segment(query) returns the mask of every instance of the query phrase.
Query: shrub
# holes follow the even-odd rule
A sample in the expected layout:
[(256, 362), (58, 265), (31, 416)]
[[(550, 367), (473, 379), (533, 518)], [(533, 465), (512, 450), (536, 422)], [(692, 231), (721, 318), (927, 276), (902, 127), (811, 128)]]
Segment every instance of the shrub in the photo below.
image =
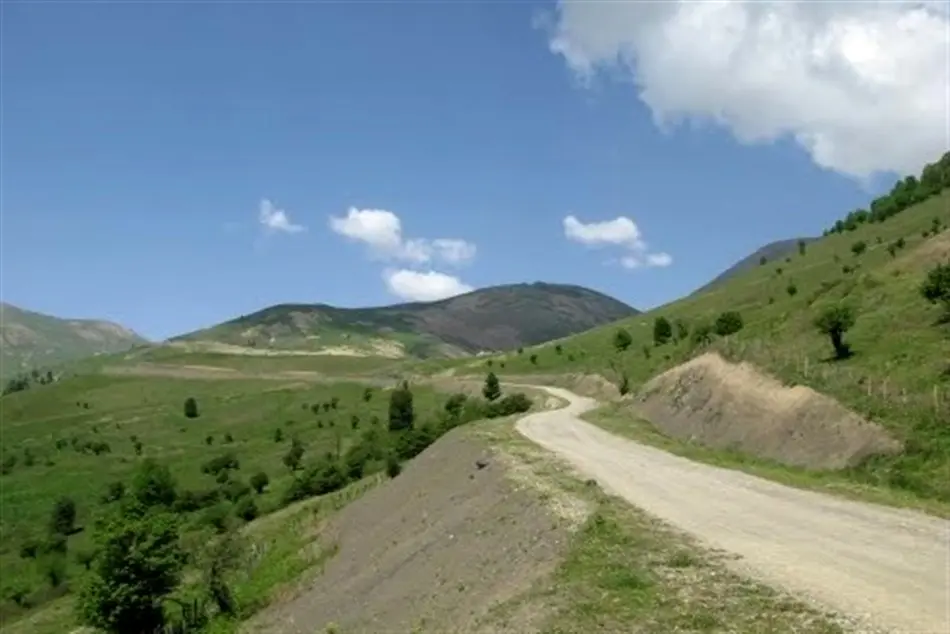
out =
[(225, 498), (231, 502), (235, 502), (242, 498), (250, 495), (251, 491), (251, 487), (246, 483), (240, 480), (230, 480), (222, 488), (222, 493)]
[(728, 336), (736, 333), (742, 330), (744, 324), (740, 313), (736, 311), (726, 311), (719, 315), (715, 321), (714, 330), (720, 336)]
[(658, 346), (664, 345), (672, 338), (673, 332), (672, 326), (668, 319), (662, 316), (655, 318), (653, 333), (654, 344)]
[(240, 469), (240, 462), (234, 453), (229, 451), (214, 458), (204, 463), (201, 469), (203, 473), (210, 475), (216, 476), (223, 471)]
[(622, 328), (618, 328), (615, 332), (613, 338), (613, 345), (617, 352), (625, 352), (632, 344), (632, 338), (628, 331)]
[(694, 345), (701, 346), (708, 345), (712, 340), (713, 327), (711, 325), (703, 323), (696, 326), (693, 330), (691, 338)]
[(196, 400), (192, 397), (188, 397), (184, 402), (184, 414), (186, 418), (195, 418), (199, 416), (198, 409)]
[(687, 339), (689, 335), (689, 327), (686, 321), (681, 319), (677, 319), (674, 323), (675, 333), (675, 337), (677, 341), (682, 341)]
[(234, 439), (233, 438), (232, 434), (229, 432), (224, 435), (223, 442), (226, 443), (232, 443)]
[(303, 454), (304, 454), (304, 448), (301, 442), (298, 438), (293, 438), (291, 446), (287, 453), (283, 458), (283, 463), (293, 472), (299, 469)]
[(205, 438), (205, 444), (209, 446), (213, 444), (214, 439), (213, 435), (207, 435)]
[(523, 393), (518, 393), (510, 394), (498, 401), (489, 404), (486, 413), (487, 417), (492, 418), (511, 415), (528, 411), (532, 405), (532, 401)]
[(269, 484), (269, 478), (265, 472), (259, 471), (250, 478), (250, 486), (259, 494), (263, 492)]
[(533, 365), (537, 365), (538, 361), (538, 355), (533, 353), (529, 357), (529, 362)]
[(142, 455), (143, 445), (141, 441), (137, 441), (133, 444), (133, 448), (136, 455), (138, 456)]
[(796, 285), (792, 282), (790, 282), (786, 288), (788, 295), (793, 297), (797, 294), (798, 290)]
[(867, 245), (865, 241), (861, 240), (856, 242), (852, 244), (851, 249), (853, 255), (858, 256), (864, 253), (867, 249)]
[(112, 481), (106, 488), (106, 490), (100, 498), (101, 502), (105, 504), (118, 501), (124, 497), (126, 490), (125, 484), (120, 481)]
[(386, 467), (386, 473), (389, 478), (394, 478), (401, 474), (401, 465), (398, 459), (395, 455), (391, 454), (387, 456)]
[(371, 400), (373, 395), (373, 391), (371, 387), (366, 387), (363, 392), (362, 399), (364, 402), (368, 402)]
[(210, 527), (220, 534), (226, 533), (228, 526), (228, 518), (230, 507), (226, 502), (221, 502), (210, 507), (202, 514), (201, 519), (202, 524)]
[(767, 257), (763, 256), (761, 256), (759, 260), (759, 264), (760, 266), (764, 266), (768, 261)]
[(413, 402), (413, 394), (409, 388), (408, 383), (404, 381), (400, 386), (393, 390), (390, 395), (389, 410), (389, 429), (392, 431), (400, 431), (412, 428), (415, 420)]
[(49, 529), (51, 534), (68, 535), (72, 534), (75, 530), (75, 522), (77, 513), (75, 502), (70, 498), (65, 496), (58, 499), (55, 503), (52, 510)]
[(799, 240), (797, 244), (798, 246), (798, 251), (801, 256), (804, 256), (806, 252), (806, 242), (803, 240)]
[(331, 409), (336, 410), (338, 409), (339, 404), (340, 400), (337, 396), (333, 396), (330, 401), (330, 405)]
[(351, 429), (355, 430), (359, 428), (360, 420), (359, 416), (355, 414), (354, 413), (351, 417), (350, 421), (351, 425)]
[(455, 393), (448, 398), (445, 403), (444, 409), (451, 419), (458, 419), (468, 398), (466, 394), (462, 393)]
[(835, 358), (842, 359), (849, 357), (851, 353), (850, 346), (843, 341), (843, 336), (854, 324), (856, 320), (853, 310), (849, 306), (841, 305), (827, 307), (815, 320), (815, 326), (822, 333), (828, 335), (834, 348)]
[(252, 497), (246, 496), (239, 499), (234, 506), (234, 515), (247, 522), (254, 520), (258, 515), (258, 508), (255, 501)]
[(501, 390), (499, 381), (497, 377), (493, 372), (489, 372), (486, 377), (484, 385), (482, 389), (482, 393), (486, 400), (490, 402), (497, 400), (501, 395)]
[(177, 495), (175, 482), (167, 466), (161, 465), (151, 459), (145, 459), (133, 478), (132, 487), (132, 495), (138, 503), (147, 508), (160, 506), (171, 507), (175, 500)]
[(948, 315), (950, 315), (950, 262), (947, 263), (939, 264), (927, 272), (927, 275), (919, 290), (922, 296), (929, 302), (935, 304), (942, 303)]

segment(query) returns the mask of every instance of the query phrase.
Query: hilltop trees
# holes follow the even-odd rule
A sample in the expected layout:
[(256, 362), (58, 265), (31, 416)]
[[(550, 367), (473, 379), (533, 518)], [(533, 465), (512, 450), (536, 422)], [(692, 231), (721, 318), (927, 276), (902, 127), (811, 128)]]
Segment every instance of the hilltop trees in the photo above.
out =
[(830, 337), (836, 359), (847, 359), (851, 354), (850, 346), (843, 341), (843, 336), (854, 324), (856, 320), (853, 310), (849, 306), (843, 305), (835, 305), (827, 308), (816, 318), (814, 324), (820, 332)]

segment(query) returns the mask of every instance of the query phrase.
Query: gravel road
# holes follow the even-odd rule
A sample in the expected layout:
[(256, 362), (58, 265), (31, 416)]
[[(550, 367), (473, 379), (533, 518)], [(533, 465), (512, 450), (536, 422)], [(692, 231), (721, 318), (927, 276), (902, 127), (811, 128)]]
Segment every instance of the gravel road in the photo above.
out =
[(605, 489), (714, 547), (740, 557), (735, 563), (745, 574), (815, 601), (875, 630), (913, 634), (947, 634), (950, 630), (950, 522), (922, 514), (849, 501), (822, 494), (795, 489), (735, 471), (693, 462), (609, 433), (577, 417), (598, 403), (559, 388), (536, 386), (571, 403), (567, 408), (530, 414), (518, 421), (518, 430), (529, 439), (566, 459), (588, 477), (594, 478)]

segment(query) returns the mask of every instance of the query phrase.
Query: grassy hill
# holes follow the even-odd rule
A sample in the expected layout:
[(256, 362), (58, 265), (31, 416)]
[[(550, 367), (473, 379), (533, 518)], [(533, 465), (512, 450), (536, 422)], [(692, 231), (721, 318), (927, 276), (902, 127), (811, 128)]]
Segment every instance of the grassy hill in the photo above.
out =
[(74, 320), (60, 318), (19, 308), (8, 303), (0, 303), (0, 377), (5, 378), (27, 371), (99, 354), (121, 351), (147, 341), (134, 332), (115, 323), (97, 320)]
[[(625, 376), (632, 391), (660, 373), (711, 349), (731, 360), (749, 361), (790, 385), (804, 385), (831, 396), (866, 418), (881, 424), (903, 443), (906, 450), (897, 456), (872, 458), (844, 475), (871, 485), (899, 489), (919, 497), (950, 502), (950, 425), (950, 328), (944, 318), (944, 308), (927, 302), (919, 291), (928, 271), (950, 259), (950, 153), (919, 180), (912, 177), (899, 182), (891, 193), (873, 202), (870, 210), (854, 211), (821, 238), (786, 258), (753, 267), (712, 289), (562, 341), (559, 346), (543, 346), (467, 364), (432, 364), (441, 368), (456, 365), (458, 373), (482, 373), (489, 363), (504, 375), (521, 374), (600, 373), (619, 385)], [(815, 319), (830, 307), (850, 307), (857, 321), (844, 335), (854, 356), (835, 361), (830, 339), (816, 328)], [(718, 316), (729, 310), (739, 312), (743, 325), (738, 332), (723, 338), (711, 331)], [(674, 337), (660, 346), (654, 342), (654, 325), (660, 316), (672, 322)], [(619, 328), (630, 334), (631, 344), (621, 352), (614, 344)]]
[(695, 294), (704, 292), (720, 286), (725, 282), (757, 266), (762, 265), (763, 259), (766, 263), (780, 260), (790, 256), (800, 249), (802, 243), (806, 246), (816, 238), (796, 238), (777, 241), (765, 245), (727, 269), (696, 291)]
[(403, 304), (369, 308), (340, 308), (324, 305), (279, 305), (174, 339), (173, 343), (191, 343), (197, 347), (214, 348), (207, 343), (219, 344), (215, 350), (226, 351), (221, 345), (261, 349), (306, 350), (382, 356), (448, 357), (465, 355), (484, 350), (500, 350), (535, 344), (573, 334), (635, 314), (636, 310), (613, 298), (589, 289), (568, 285), (535, 283), (494, 286), (436, 302)]

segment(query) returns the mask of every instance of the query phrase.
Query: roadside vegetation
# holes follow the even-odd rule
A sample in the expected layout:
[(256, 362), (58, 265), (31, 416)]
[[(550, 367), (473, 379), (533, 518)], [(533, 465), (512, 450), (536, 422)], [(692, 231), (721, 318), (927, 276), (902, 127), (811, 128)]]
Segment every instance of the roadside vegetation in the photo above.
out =
[(649, 379), (700, 354), (714, 350), (730, 361), (748, 361), (790, 385), (805, 385), (834, 398), (867, 419), (880, 424), (905, 445), (899, 455), (872, 457), (856, 468), (824, 476), (867, 486), (893, 489), (903, 495), (950, 505), (950, 426), (950, 276), (950, 157), (948, 153), (919, 176), (901, 180), (889, 194), (872, 201), (868, 209), (851, 212), (815, 242), (803, 243), (780, 261), (767, 261), (707, 292), (684, 298), (643, 314), (557, 342), (474, 361), (431, 364), (425, 370), (433, 372), (453, 368), (457, 375), (493, 370), (503, 378), (520, 374), (600, 374), (616, 385), (617, 395), (636, 392)]
[[(4, 439), (0, 499), (4, 510), (0, 533), (0, 559), (3, 569), (1, 617), (6, 631), (42, 632), (26, 625), (52, 614), (57, 627), (78, 621), (105, 631), (193, 631), (239, 621), (260, 607), (262, 588), (244, 594), (228, 580), (246, 572), (246, 557), (235, 532), (257, 519), (308, 499), (332, 494), (359, 483), (398, 476), (404, 464), (454, 427), (476, 419), (527, 411), (532, 405), (527, 396), (491, 390), (491, 400), (456, 394), (449, 396), (403, 382), (388, 390), (358, 383), (275, 385), (273, 381), (230, 380), (224, 381), (91, 376), (71, 377), (41, 391), (21, 391), (3, 398)], [(288, 559), (278, 565), (274, 583), (287, 581), (309, 563)], [(76, 609), (62, 611), (61, 603), (68, 602)], [(254, 583), (265, 583), (255, 572)]]

